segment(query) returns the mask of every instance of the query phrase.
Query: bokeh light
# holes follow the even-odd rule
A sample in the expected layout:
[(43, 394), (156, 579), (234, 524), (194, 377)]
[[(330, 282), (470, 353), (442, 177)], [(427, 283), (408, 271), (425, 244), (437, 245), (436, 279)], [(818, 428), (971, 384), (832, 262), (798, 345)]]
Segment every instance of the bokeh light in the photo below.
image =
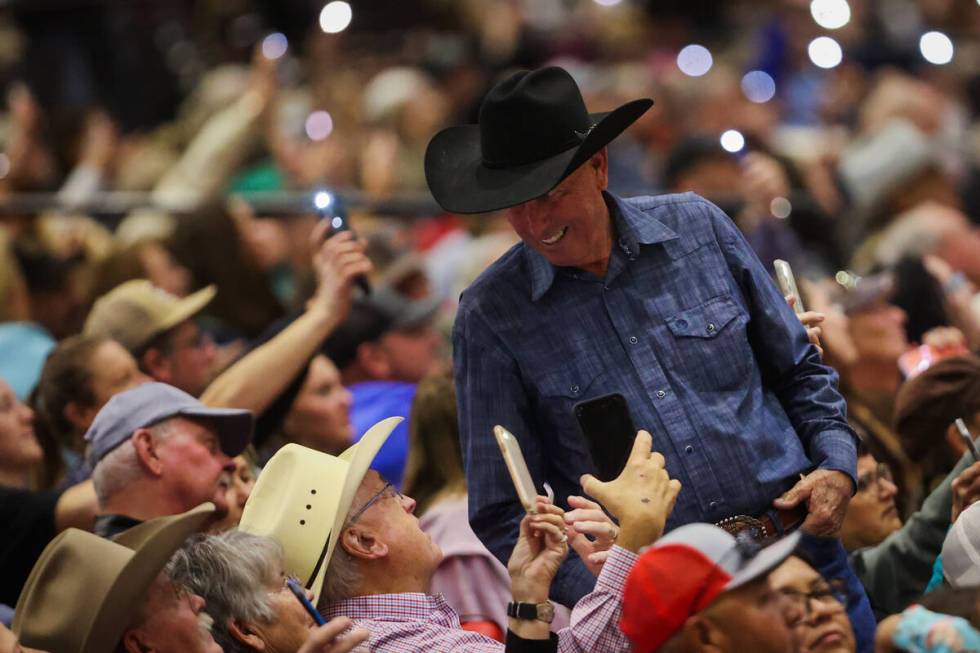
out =
[(319, 110), (311, 113), (306, 120), (305, 125), (305, 131), (307, 136), (314, 141), (320, 141), (325, 139), (330, 135), (333, 130), (333, 122), (329, 113), (323, 110)]
[(608, 7), (613, 6), (620, 4), (623, 0), (594, 0), (595, 3), (599, 5)]
[(263, 39), (261, 47), (262, 53), (267, 59), (274, 60), (281, 58), (286, 52), (288, 48), (288, 40), (284, 34), (277, 32), (268, 35)]
[(742, 150), (745, 145), (745, 138), (740, 132), (734, 129), (729, 129), (722, 134), (720, 138), (720, 144), (725, 150), (732, 153), (736, 153)]
[(829, 69), (833, 68), (840, 64), (843, 58), (843, 53), (840, 45), (833, 39), (829, 37), (824, 36), (813, 39), (808, 47), (808, 53), (809, 57), (814, 64), (820, 68)]
[(763, 71), (755, 70), (744, 75), (741, 81), (741, 87), (746, 97), (751, 101), (757, 103), (765, 103), (772, 99), (775, 95), (776, 89), (774, 80), (770, 75)]
[(352, 19), (352, 10), (350, 4), (342, 0), (335, 0), (325, 5), (319, 16), (319, 23), (322, 30), (327, 33), (339, 33), (348, 27)]
[(930, 63), (937, 65), (943, 65), (948, 63), (952, 60), (954, 53), (954, 46), (952, 40), (942, 32), (934, 31), (923, 34), (919, 41), (919, 45), (922, 56)]
[(711, 54), (705, 47), (695, 44), (690, 44), (679, 51), (677, 58), (677, 64), (680, 70), (685, 74), (689, 76), (696, 77), (704, 75), (711, 69), (713, 62)]
[(792, 206), (789, 200), (784, 197), (775, 197), (770, 203), (770, 210), (773, 216), (780, 219), (787, 219), (791, 214), (792, 210)]
[(826, 29), (837, 29), (842, 27), (849, 22), (851, 15), (850, 7), (846, 0), (813, 0), (810, 5), (810, 10), (814, 20), (818, 25)]

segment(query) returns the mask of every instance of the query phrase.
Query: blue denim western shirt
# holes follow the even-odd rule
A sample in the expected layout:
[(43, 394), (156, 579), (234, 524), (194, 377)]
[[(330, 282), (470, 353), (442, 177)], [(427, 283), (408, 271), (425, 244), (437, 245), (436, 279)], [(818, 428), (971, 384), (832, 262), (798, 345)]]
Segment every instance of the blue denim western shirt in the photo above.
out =
[[(622, 199), (606, 194), (616, 233), (605, 279), (575, 268), (557, 268), (521, 242), (492, 265), (462, 294), (453, 337), (461, 442), (468, 483), (471, 526), (497, 558), (506, 561), (516, 540), (522, 509), (491, 430), (501, 423), (517, 436), (536, 484), (549, 483), (560, 506), (569, 494), (581, 494), (579, 475), (591, 471), (591, 458), (572, 411), (575, 403), (617, 392), (627, 399), (634, 424), (651, 432), (655, 449), (665, 455), (668, 474), (683, 484), (667, 529), (691, 522), (715, 522), (735, 514), (761, 514), (804, 473), (818, 467), (856, 474), (856, 436), (847, 424), (835, 373), (820, 362), (818, 351), (808, 341), (806, 332), (737, 228), (720, 209), (694, 194)], [(574, 556), (565, 562), (553, 586), (553, 597), (569, 606), (589, 590), (594, 579)]]

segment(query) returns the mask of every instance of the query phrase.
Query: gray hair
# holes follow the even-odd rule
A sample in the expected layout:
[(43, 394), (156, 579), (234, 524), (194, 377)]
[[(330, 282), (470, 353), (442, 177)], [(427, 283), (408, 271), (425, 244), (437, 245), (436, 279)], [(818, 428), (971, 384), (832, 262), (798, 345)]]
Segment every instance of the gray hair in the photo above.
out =
[(362, 582), (363, 578), (356, 559), (347, 552), (338, 541), (326, 571), (323, 585), (318, 602), (318, 608), (355, 596)]
[[(125, 490), (134, 482), (142, 478), (143, 472), (131, 437), (107, 454), (93, 466), (92, 478), (99, 506), (103, 507), (114, 496)], [(158, 442), (164, 441), (175, 433), (174, 424), (174, 418), (170, 418), (149, 427), (152, 436)]]
[(231, 636), (228, 624), (237, 620), (248, 622), (271, 623), (276, 616), (271, 606), (267, 584), (277, 581), (277, 570), (283, 559), (282, 546), (272, 538), (250, 534), (236, 529), (219, 534), (194, 536), (170, 559), (166, 571), (173, 582), (202, 597), (205, 601), (205, 609), (214, 620), (213, 637), (226, 653), (251, 653), (253, 649)]

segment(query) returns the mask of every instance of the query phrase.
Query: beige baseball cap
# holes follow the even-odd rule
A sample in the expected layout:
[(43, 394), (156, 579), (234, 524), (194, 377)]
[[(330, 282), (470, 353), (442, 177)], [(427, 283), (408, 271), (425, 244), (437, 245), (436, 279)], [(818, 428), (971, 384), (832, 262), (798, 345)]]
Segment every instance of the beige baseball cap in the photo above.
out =
[(121, 284), (97, 300), (89, 314), (84, 327), (85, 335), (109, 337), (117, 341), (132, 353), (137, 352), (155, 337), (197, 314), (212, 300), (216, 293), (216, 287), (210, 285), (183, 298), (178, 297), (153, 285), (149, 280), (137, 279)]

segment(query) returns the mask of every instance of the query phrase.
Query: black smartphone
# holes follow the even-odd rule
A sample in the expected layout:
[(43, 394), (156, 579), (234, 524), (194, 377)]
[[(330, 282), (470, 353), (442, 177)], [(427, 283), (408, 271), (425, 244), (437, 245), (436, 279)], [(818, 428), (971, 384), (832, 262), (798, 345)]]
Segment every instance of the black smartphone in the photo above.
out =
[[(344, 203), (337, 195), (328, 191), (319, 191), (314, 196), (314, 205), (321, 220), (329, 220), (332, 234), (344, 231), (353, 232), (349, 224), (348, 217)], [(361, 275), (354, 280), (365, 295), (371, 295), (371, 285), (365, 276)]]
[(636, 430), (632, 421), (627, 403), (622, 394), (616, 393), (577, 403), (574, 407), (574, 413), (593, 460), (595, 477), (603, 481), (610, 481), (619, 476), (626, 464), (636, 436)]

